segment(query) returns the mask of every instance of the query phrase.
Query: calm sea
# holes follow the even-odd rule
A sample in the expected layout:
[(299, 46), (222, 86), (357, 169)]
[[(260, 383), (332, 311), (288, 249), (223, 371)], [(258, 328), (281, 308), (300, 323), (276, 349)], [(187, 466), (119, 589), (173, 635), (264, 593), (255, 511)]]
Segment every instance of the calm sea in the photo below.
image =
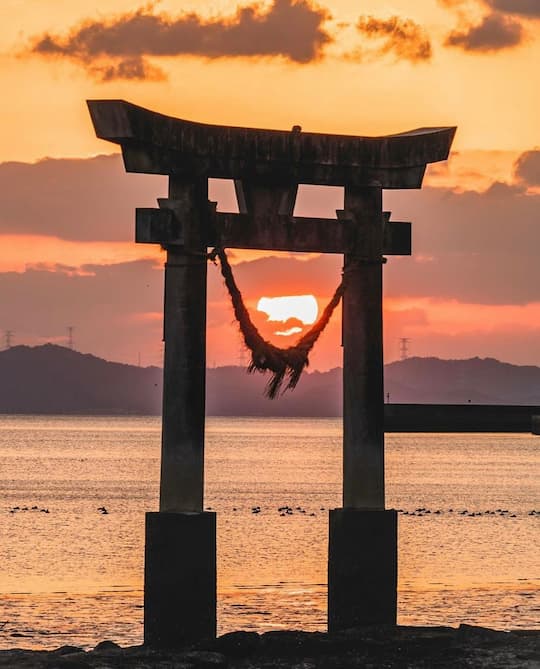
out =
[[(158, 418), (60, 417), (0, 416), (0, 647), (52, 648), (66, 643), (91, 646), (106, 637), (126, 646), (142, 642), (142, 583), (145, 510), (157, 510), (159, 463), (160, 423)], [(387, 506), (403, 510), (399, 518), (399, 624), (454, 625), (464, 622), (502, 629), (539, 627), (540, 437), (514, 434), (416, 435), (387, 435)], [(220, 633), (237, 629), (267, 630), (288, 628), (324, 630), (326, 615), (326, 572), (328, 508), (341, 506), (341, 422), (333, 419), (278, 419), (214, 418), (207, 421), (206, 506), (218, 511), (218, 621)], [(278, 507), (292, 506), (293, 515), (281, 516)], [(261, 506), (261, 514), (251, 513), (254, 506)]]

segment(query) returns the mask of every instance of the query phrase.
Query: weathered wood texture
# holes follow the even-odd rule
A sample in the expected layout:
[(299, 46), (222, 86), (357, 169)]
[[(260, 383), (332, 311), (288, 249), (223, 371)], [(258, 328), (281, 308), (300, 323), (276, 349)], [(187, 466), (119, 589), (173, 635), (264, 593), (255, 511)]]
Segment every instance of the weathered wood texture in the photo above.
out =
[(384, 509), (385, 504), (384, 473), (384, 435), (382, 285), (382, 253), (383, 229), (382, 192), (377, 187), (345, 193), (345, 206), (364, 235), (364, 242), (360, 250), (345, 254), (344, 268), (345, 288), (343, 299), (343, 507), (353, 507), (359, 509)]
[(121, 145), (126, 171), (135, 172), (240, 179), (276, 184), (306, 183), (332, 185), (368, 186), (376, 184), (384, 188), (420, 188), (427, 164), (447, 159), (456, 128), (424, 128), (385, 137), (369, 137), (255, 129), (203, 124), (165, 116), (120, 100), (90, 100), (88, 105), (97, 136)]
[[(207, 247), (239, 248), (297, 252), (346, 253), (362, 245), (363, 241), (362, 231), (351, 218), (347, 218), (345, 212), (340, 212), (340, 219), (323, 219), (295, 217), (277, 213), (273, 216), (258, 217), (245, 214), (234, 214), (209, 212), (206, 242)], [(174, 204), (170, 203), (171, 208), (139, 208), (136, 212), (136, 242), (141, 243), (157, 243), (166, 246), (171, 244), (189, 246), (184, 231), (189, 222), (183, 220), (181, 212), (175, 213)], [(386, 212), (384, 227), (383, 250), (384, 255), (411, 255), (411, 223), (389, 221), (390, 213)]]
[(206, 245), (200, 241), (205, 231), (198, 214), (207, 199), (206, 180), (195, 185), (170, 178), (169, 193), (189, 215), (190, 227), (187, 231), (194, 248), (199, 248), (198, 256), (174, 244), (168, 248), (165, 270), (164, 328), (165, 354), (164, 363), (160, 511), (173, 512), (198, 512), (203, 511), (206, 348), (206, 304), (207, 274)]

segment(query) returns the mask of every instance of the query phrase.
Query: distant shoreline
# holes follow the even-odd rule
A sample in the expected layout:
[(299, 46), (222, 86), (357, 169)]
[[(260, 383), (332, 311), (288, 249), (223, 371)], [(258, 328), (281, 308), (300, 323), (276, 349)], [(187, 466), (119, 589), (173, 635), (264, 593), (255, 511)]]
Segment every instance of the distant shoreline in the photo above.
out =
[[(498, 432), (521, 433), (540, 433), (540, 406), (507, 405), (447, 404), (392, 404), (388, 403), (384, 405), (385, 421), (385, 432), (423, 433), (428, 432), (461, 433), (465, 432), (480, 433)], [(160, 417), (159, 413), (79, 412), (4, 412), (0, 411), (0, 415), (29, 416), (53, 416), (90, 418), (107, 417), (123, 417), (127, 418), (148, 417)], [(293, 416), (287, 415), (242, 414), (206, 414), (212, 418), (258, 418), (262, 419), (279, 418), (299, 419), (304, 418), (342, 418), (338, 415), (305, 414)]]

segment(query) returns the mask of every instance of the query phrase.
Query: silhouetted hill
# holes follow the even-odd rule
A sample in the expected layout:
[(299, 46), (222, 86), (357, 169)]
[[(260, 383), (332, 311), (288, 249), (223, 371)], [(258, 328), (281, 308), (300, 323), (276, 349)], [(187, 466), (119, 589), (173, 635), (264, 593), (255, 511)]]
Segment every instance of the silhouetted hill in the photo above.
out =
[(106, 361), (89, 354), (84, 354), (59, 346), (49, 344), (37, 347), (17, 346), (0, 353), (0, 413), (76, 414), (136, 414), (159, 413), (161, 409), (161, 369), (154, 367), (144, 368)]
[(332, 417), (341, 415), (341, 369), (334, 369), (324, 373), (318, 372), (304, 373), (300, 382), (295, 390), (273, 400), (268, 400), (263, 394), (268, 377), (258, 373), (248, 374), (243, 367), (221, 367), (207, 370), (207, 414), (213, 415), (294, 416), (323, 416)]
[[(49, 344), (37, 347), (17, 346), (0, 353), (0, 413), (79, 414), (157, 414), (161, 412), (162, 370), (156, 367), (143, 368), (112, 362), (54, 345)], [(516, 366), (492, 359), (442, 360), (435, 358), (412, 358), (385, 366), (385, 387), (392, 403), (464, 404), (505, 404), (540, 405), (540, 367)], [(207, 370), (207, 414), (213, 415), (292, 416), (340, 416), (342, 403), (341, 370), (305, 373), (297, 389), (274, 401), (267, 400), (263, 395), (266, 379), (260, 374), (248, 374), (242, 367), (218, 367)]]
[(385, 368), (385, 386), (390, 395), (391, 402), (402, 403), (464, 404), (470, 402), (476, 404), (499, 404), (536, 405), (540, 404), (540, 368), (535, 366), (519, 366), (501, 362), (491, 358), (475, 358), (464, 360), (443, 360), (436, 358), (424, 358), (414, 357), (406, 360), (388, 364)]

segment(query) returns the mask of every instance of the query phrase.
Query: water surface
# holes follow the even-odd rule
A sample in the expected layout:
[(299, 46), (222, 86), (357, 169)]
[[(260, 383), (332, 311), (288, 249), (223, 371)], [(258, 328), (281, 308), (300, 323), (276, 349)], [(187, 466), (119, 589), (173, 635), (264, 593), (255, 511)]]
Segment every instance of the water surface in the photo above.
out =
[[(160, 419), (151, 417), (62, 417), (0, 416), (0, 562), (0, 647), (55, 647), (66, 642), (90, 646), (107, 637), (123, 645), (142, 642), (142, 584), (145, 511), (158, 510)], [(518, 434), (387, 434), (387, 506), (403, 510), (399, 517), (399, 624), (437, 625), (478, 624), (502, 629), (539, 627), (540, 562), (538, 555), (540, 508), (540, 437)], [(237, 629), (325, 629), (328, 509), (341, 506), (341, 421), (332, 419), (282, 419), (212, 418), (207, 420), (206, 506), (218, 512), (218, 624), (220, 633)], [(281, 516), (278, 507), (292, 506), (293, 514)], [(261, 506), (261, 513), (251, 513), (254, 506)]]

